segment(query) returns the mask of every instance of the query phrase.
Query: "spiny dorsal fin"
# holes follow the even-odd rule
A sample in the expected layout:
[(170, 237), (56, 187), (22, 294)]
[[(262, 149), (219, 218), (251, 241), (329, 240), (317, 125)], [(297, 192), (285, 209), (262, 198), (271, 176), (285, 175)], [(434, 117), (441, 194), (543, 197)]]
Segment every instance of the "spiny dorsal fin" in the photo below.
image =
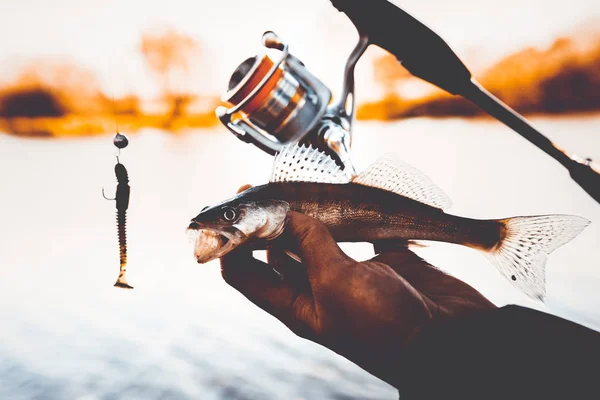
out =
[(354, 183), (377, 188), (395, 193), (437, 208), (444, 209), (451, 207), (451, 201), (447, 195), (439, 188), (424, 174), (415, 168), (407, 164), (396, 159), (394, 156), (386, 155), (381, 158), (354, 179)]
[(270, 182), (308, 182), (338, 184), (343, 184), (351, 182), (344, 172), (335, 162), (331, 157), (317, 149), (307, 146), (296, 144), (289, 144), (284, 147), (281, 152), (277, 154), (274, 161), (272, 174)]

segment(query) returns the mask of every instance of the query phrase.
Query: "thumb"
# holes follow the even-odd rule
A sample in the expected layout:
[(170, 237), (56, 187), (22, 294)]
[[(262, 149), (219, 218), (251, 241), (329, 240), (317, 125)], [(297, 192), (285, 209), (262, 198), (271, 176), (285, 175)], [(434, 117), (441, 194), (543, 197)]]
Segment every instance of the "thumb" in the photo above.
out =
[(282, 245), (299, 256), (307, 270), (307, 274), (310, 280), (321, 280), (324, 274), (335, 274), (346, 265), (354, 261), (343, 252), (325, 225), (313, 218), (306, 215), (295, 212), (290, 212), (284, 233), (280, 239)]
[(285, 322), (290, 319), (292, 312), (292, 306), (298, 294), (297, 290), (284, 281), (270, 266), (253, 257), (251, 250), (244, 248), (239, 248), (221, 258), (221, 270), (224, 280), (230, 285), (259, 307)]

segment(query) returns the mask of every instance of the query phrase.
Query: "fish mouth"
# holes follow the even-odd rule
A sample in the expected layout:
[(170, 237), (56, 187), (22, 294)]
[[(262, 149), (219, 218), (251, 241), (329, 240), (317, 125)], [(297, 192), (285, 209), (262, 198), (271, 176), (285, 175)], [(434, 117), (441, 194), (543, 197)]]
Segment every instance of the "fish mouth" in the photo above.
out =
[(204, 264), (224, 256), (244, 241), (243, 235), (240, 231), (233, 233), (211, 228), (202, 228), (198, 227), (197, 229), (190, 227), (188, 233), (190, 240), (194, 242), (194, 256), (199, 264)]

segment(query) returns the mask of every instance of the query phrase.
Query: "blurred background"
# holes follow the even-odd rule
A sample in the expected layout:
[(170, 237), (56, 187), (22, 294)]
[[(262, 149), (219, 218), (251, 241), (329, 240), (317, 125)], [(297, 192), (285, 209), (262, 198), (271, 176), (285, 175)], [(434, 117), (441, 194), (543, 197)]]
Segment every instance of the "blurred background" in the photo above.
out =
[[(235, 139), (215, 118), (214, 111), (233, 71), (240, 62), (259, 51), (262, 32), (272, 30), (290, 43), (291, 51), (337, 95), (341, 86), (343, 65), (358, 37), (352, 23), (325, 0), (283, 1), (278, 0), (210, 2), (117, 0), (25, 0), (0, 3), (0, 176), (3, 189), (0, 204), (0, 390), (1, 399), (282, 399), (396, 399), (397, 391), (337, 355), (297, 337), (221, 281), (218, 263), (197, 266), (184, 231), (189, 220), (207, 206), (231, 196), (242, 183), (262, 184), (268, 179), (272, 157)], [(554, 253), (547, 262), (548, 298), (545, 307), (529, 301), (507, 283), (479, 252), (437, 242), (415, 250), (433, 264), (472, 285), (498, 305), (514, 303), (544, 310), (600, 330), (600, 207), (571, 181), (565, 169), (506, 127), (480, 114), (473, 106), (412, 77), (385, 51), (371, 47), (357, 67), (358, 116), (352, 153), (359, 170), (384, 153), (392, 152), (425, 172), (454, 199), (452, 213), (481, 219), (552, 213), (582, 215), (593, 222), (580, 236)], [(600, 3), (580, 0), (435, 1), (394, 1), (443, 37), (489, 90), (532, 120), (533, 124), (563, 148), (600, 161)], [(131, 141), (120, 157), (129, 170), (132, 190), (128, 224), (129, 280), (136, 290), (125, 292), (112, 287), (119, 270), (114, 204), (101, 198), (102, 186), (110, 193), (115, 185), (113, 136), (117, 126)], [(373, 255), (370, 245), (355, 244), (342, 247), (352, 256), (363, 260)]]

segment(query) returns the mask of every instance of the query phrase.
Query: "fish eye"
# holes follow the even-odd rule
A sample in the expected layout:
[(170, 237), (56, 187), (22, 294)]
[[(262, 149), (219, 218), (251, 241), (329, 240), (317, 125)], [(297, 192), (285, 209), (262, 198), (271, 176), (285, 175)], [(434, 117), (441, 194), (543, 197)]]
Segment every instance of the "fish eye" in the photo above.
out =
[(237, 215), (237, 214), (236, 210), (230, 207), (227, 207), (223, 209), (223, 219), (225, 219), (227, 221), (232, 221), (236, 219)]

